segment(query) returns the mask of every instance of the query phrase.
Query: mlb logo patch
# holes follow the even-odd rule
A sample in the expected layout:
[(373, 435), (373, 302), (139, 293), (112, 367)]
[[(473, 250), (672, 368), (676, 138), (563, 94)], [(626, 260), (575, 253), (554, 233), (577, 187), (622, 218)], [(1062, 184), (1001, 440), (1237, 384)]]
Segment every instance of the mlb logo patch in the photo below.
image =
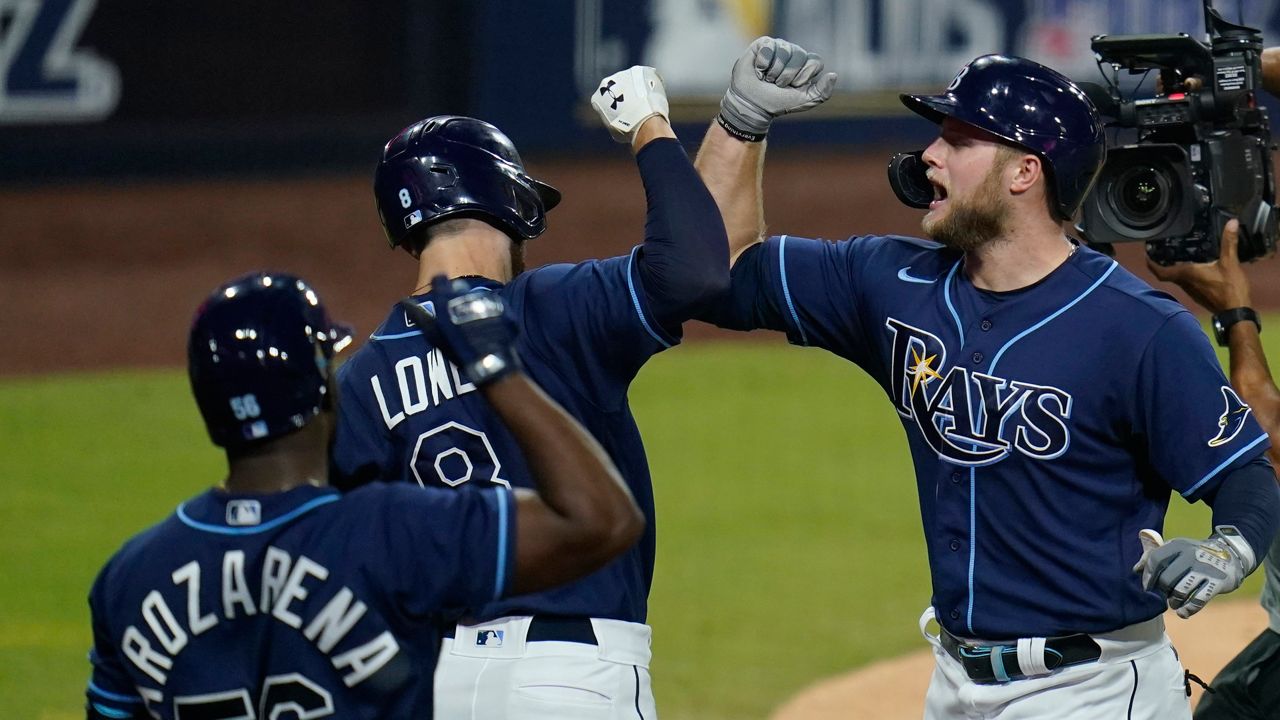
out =
[(246, 439), (254, 440), (266, 437), (269, 431), (266, 421), (258, 420), (243, 428)]
[[(432, 317), (436, 317), (436, 314), (433, 301), (429, 300), (419, 304), (426, 313)], [(413, 319), (406, 313), (404, 313), (404, 319), (406, 327), (416, 327), (416, 324)]]
[(406, 230), (423, 221), (423, 214), (421, 210), (415, 210), (415, 211), (404, 217), (404, 225)]
[(226, 521), (229, 526), (254, 526), (261, 523), (261, 509), (260, 502), (256, 500), (233, 500), (228, 503), (226, 510)]
[(504, 636), (504, 630), (481, 630), (477, 632), (476, 645), (487, 647), (502, 647)]

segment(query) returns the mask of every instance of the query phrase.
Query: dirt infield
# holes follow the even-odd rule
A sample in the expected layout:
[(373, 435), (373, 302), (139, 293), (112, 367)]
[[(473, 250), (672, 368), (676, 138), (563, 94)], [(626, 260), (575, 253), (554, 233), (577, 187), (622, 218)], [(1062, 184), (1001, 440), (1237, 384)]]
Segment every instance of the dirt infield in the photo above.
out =
[[(0, 309), (0, 375), (129, 366), (174, 366), (183, 361), (186, 326), (195, 307), (210, 289), (234, 274), (262, 268), (293, 271), (311, 280), (337, 315), (355, 324), (361, 334), (371, 331), (394, 299), (412, 288), (416, 268), (406, 255), (388, 250), (376, 220), (368, 174), (283, 181), (202, 181), (72, 185), (0, 191)], [(896, 203), (884, 179), (885, 152), (861, 155), (818, 151), (809, 156), (775, 153), (766, 169), (766, 200), (771, 228), (779, 232), (835, 238), (854, 233), (916, 233), (920, 214)], [(551, 214), (549, 233), (529, 245), (529, 265), (620, 254), (642, 239), (645, 199), (634, 165), (620, 152), (608, 162), (531, 162), (531, 171), (563, 189), (565, 202)], [(1258, 282), (1259, 305), (1280, 305), (1280, 285)], [(1129, 268), (1142, 267), (1136, 247), (1121, 255)], [(716, 332), (701, 325), (690, 330), (691, 337), (706, 337)]]
[[(770, 720), (841, 720), (852, 716), (892, 720), (918, 720), (923, 716), (924, 698), (934, 663), (932, 655), (927, 649), (897, 658), (878, 662), (843, 675), (819, 681), (785, 703), (770, 716)], [(1193, 619), (1185, 622), (1171, 613), (1166, 613), (1166, 626), (1185, 667), (1207, 682), (1233, 657), (1267, 626), (1266, 614), (1255, 600), (1238, 599), (1209, 605)], [(1198, 701), (1202, 690), (1193, 683), (1192, 706)]]

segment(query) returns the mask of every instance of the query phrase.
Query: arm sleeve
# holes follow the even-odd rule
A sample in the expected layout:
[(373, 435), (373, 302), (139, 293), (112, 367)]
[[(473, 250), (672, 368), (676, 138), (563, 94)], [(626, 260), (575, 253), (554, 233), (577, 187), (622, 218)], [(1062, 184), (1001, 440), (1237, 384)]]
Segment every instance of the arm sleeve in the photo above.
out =
[(681, 324), (706, 304), (716, 299), (727, 290), (729, 283), (728, 240), (717, 204), (697, 174), (679, 142), (672, 138), (660, 138), (649, 143), (637, 154), (636, 159), (646, 191), (647, 209), (644, 243), (636, 254), (638, 277), (655, 319), (668, 333), (677, 334)]
[(1270, 445), (1266, 434), (1254, 419), (1251, 412), (1230, 386), (1206, 337), (1190, 312), (1181, 311), (1169, 316), (1153, 336), (1140, 361), (1137, 376), (1137, 402), (1135, 427), (1146, 440), (1149, 461), (1168, 485), (1190, 501), (1196, 501), (1213, 492), (1227, 472), (1251, 462), (1266, 451)]
[(380, 479), (395, 479), (390, 477), (395, 460), (388, 453), (396, 446), (387, 436), (386, 425), (377, 412), (372, 410), (369, 403), (373, 391), (368, 379), (358, 372), (354, 363), (347, 363), (338, 372), (338, 393), (339, 411), (336, 415), (336, 424), (330, 456), (330, 483), (344, 492)]
[(446, 609), (476, 608), (506, 595), (511, 586), (515, 560), (515, 500), (511, 491), (500, 486), (478, 490), (449, 490), (395, 485), (379, 488), (386, 491), (382, 499), (388, 535), (386, 551), (392, 560), (393, 575), (390, 580), (408, 602), (410, 612), (420, 616)]
[(143, 702), (128, 674), (120, 655), (120, 650), (108, 627), (103, 599), (105, 580), (109, 570), (104, 569), (95, 583), (89, 599), (94, 644), (88, 655), (92, 666), (91, 677), (86, 692), (86, 717), (92, 720), (104, 719), (117, 720), (147, 717)]
[(651, 356), (680, 342), (679, 327), (669, 330), (658, 321), (645, 292), (641, 290), (637, 263), (638, 247), (630, 255), (580, 263), (545, 266), (519, 275), (512, 287), (525, 344), (570, 386), (578, 389), (591, 402), (604, 410), (615, 410), (625, 399), (626, 391), (638, 370)]
[(867, 337), (859, 315), (866, 309), (860, 279), (862, 268), (877, 244), (872, 238), (858, 238), (837, 242), (784, 236), (773, 237), (744, 251), (732, 268), (730, 291), (700, 317), (721, 327), (734, 330), (769, 329), (785, 332), (789, 341), (795, 345), (822, 347), (862, 365), (868, 350)]
[(1204, 496), (1204, 501), (1213, 508), (1212, 521), (1214, 526), (1231, 525), (1236, 527), (1260, 560), (1280, 529), (1280, 492), (1273, 467), (1264, 455), (1227, 473), (1215, 489)]

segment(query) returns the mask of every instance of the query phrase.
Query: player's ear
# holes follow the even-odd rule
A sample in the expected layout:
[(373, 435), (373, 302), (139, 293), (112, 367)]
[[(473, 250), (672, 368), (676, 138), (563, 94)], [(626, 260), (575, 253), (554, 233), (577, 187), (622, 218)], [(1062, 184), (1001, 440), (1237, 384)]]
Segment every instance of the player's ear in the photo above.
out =
[(1015, 155), (1009, 164), (1013, 169), (1009, 182), (1009, 191), (1018, 196), (1025, 193), (1035, 186), (1036, 182), (1043, 178), (1047, 182), (1042, 162), (1040, 158), (1034, 154), (1022, 152)]

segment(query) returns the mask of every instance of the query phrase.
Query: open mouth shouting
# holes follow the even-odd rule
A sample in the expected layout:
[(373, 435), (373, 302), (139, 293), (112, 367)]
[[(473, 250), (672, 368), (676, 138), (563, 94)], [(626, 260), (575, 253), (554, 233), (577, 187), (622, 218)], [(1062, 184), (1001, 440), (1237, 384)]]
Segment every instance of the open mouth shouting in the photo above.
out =
[(929, 205), (929, 211), (936, 210), (946, 203), (948, 196), (948, 192), (946, 187), (930, 176), (929, 181), (933, 186), (934, 194), (934, 199)]

